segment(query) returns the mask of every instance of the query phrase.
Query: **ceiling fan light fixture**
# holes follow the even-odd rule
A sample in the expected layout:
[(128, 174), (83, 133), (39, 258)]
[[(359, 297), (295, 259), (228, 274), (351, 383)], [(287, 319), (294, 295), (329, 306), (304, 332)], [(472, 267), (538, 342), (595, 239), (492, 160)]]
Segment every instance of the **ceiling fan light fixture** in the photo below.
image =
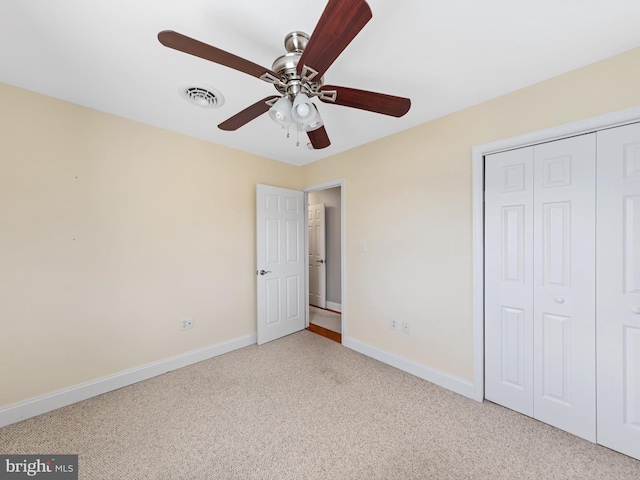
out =
[(299, 93), (295, 98), (293, 105), (292, 116), (294, 121), (301, 124), (305, 125), (312, 121), (317, 114), (317, 111), (308, 96), (304, 93)]
[(302, 125), (302, 129), (307, 132), (314, 131), (322, 127), (324, 123), (315, 105), (311, 104), (314, 114), (312, 118), (305, 124)]
[(284, 96), (279, 99), (276, 102), (269, 110), (268, 113), (271, 119), (276, 123), (284, 127), (288, 126), (291, 122), (292, 118), (291, 111), (292, 113), (292, 104), (288, 97)]
[(323, 121), (320, 119), (319, 121), (315, 121), (307, 125), (303, 126), (303, 130), (307, 132), (315, 131), (316, 130), (320, 128), (324, 125)]
[(296, 108), (297, 117), (298, 116), (301, 118), (306, 118), (308, 117), (310, 113), (310, 109), (307, 103), (300, 103)]

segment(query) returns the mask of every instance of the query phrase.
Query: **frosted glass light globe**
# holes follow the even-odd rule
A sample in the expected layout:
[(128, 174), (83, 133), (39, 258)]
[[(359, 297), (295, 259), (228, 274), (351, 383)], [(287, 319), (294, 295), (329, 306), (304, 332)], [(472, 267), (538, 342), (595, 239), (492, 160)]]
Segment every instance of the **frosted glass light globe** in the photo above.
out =
[(309, 115), (310, 109), (307, 103), (302, 103), (297, 106), (297, 112), (301, 117), (305, 117)]

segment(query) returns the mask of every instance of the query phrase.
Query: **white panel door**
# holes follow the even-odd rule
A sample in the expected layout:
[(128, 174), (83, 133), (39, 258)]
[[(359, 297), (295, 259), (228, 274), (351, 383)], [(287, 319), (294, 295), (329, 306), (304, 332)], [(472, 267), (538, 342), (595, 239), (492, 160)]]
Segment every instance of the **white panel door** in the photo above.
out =
[(304, 271), (305, 267), (304, 242), (304, 216), (306, 211), (303, 192), (258, 184), (257, 189), (257, 343), (261, 344), (301, 330), (305, 328), (305, 304)]
[(486, 158), (485, 169), (485, 398), (527, 415), (533, 416), (533, 147), (490, 155)]
[(595, 318), (595, 134), (589, 134), (534, 146), (534, 402), (534, 418), (594, 442), (596, 437)]
[(598, 200), (597, 204), (598, 226), (597, 326), (598, 344), (597, 352), (598, 392), (598, 443), (636, 458), (640, 460), (640, 124), (636, 124), (598, 132)]
[(309, 304), (321, 308), (326, 308), (326, 245), (325, 222), (325, 204), (317, 204), (315, 205), (310, 205), (308, 210), (309, 248)]

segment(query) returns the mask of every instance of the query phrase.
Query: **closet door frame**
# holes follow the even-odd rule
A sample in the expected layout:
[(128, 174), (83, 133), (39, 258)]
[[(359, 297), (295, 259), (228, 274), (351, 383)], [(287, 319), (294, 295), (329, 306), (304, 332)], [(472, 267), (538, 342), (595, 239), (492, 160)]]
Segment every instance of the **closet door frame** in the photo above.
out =
[(486, 155), (561, 139), (633, 123), (640, 122), (640, 106), (623, 110), (545, 129), (480, 145), (474, 146), (472, 150), (472, 185), (473, 229), (473, 330), (474, 390), (473, 398), (480, 402), (484, 400), (484, 164)]

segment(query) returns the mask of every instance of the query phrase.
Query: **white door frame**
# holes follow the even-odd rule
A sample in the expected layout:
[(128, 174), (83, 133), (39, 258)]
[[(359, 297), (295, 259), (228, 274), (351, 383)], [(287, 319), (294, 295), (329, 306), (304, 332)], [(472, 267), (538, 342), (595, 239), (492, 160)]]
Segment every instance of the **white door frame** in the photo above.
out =
[[(341, 240), (340, 244), (341, 252), (341, 329), (343, 342), (345, 337), (345, 332), (347, 313), (346, 286), (346, 207), (344, 189), (346, 181), (342, 178), (302, 188), (305, 195), (304, 200), (306, 209), (308, 202), (308, 193), (336, 187), (341, 187), (340, 197), (341, 213)], [(309, 279), (308, 262), (306, 262), (305, 267), (306, 309), (306, 327), (309, 327), (309, 304), (308, 300), (309, 294)], [(309, 252), (308, 219), (308, 215), (305, 215), (305, 258), (308, 258)]]
[(473, 398), (478, 401), (483, 401), (484, 397), (484, 156), (494, 153), (597, 131), (640, 121), (640, 106), (627, 109), (545, 129), (476, 146), (472, 150), (472, 168), (473, 262), (473, 331), (474, 393)]

